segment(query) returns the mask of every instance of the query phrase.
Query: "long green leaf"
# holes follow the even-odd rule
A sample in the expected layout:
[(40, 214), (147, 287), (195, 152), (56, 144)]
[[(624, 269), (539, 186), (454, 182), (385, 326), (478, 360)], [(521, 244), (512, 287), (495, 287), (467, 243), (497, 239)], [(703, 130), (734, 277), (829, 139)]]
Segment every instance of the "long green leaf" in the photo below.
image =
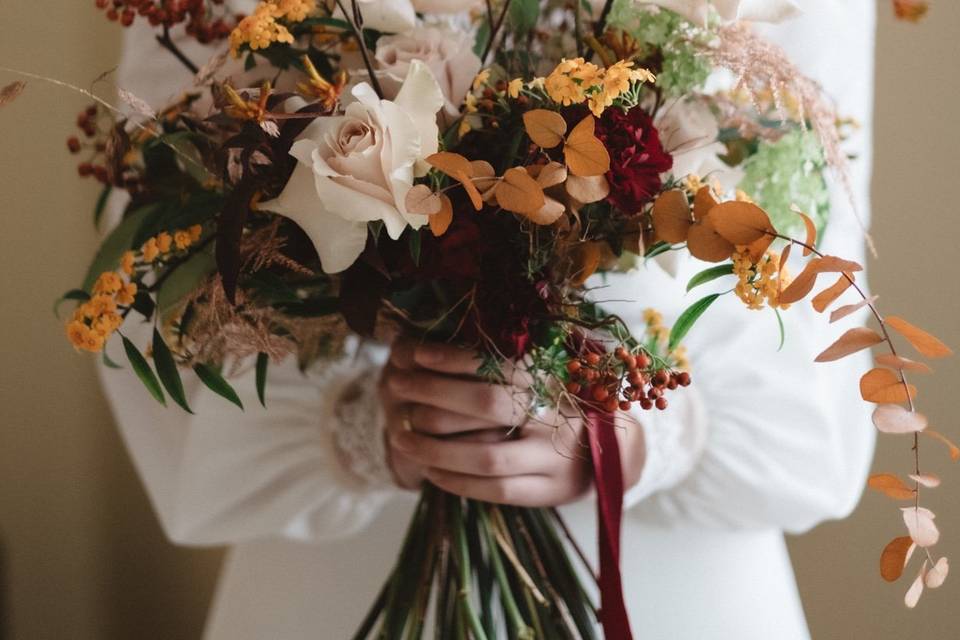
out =
[(712, 294), (699, 300), (685, 310), (676, 321), (671, 332), (668, 345), (668, 349), (672, 351), (676, 348), (697, 321), (704, 313), (720, 296), (720, 294)]
[(113, 189), (112, 185), (106, 185), (102, 190), (95, 205), (94, 214), (94, 224), (95, 228), (99, 228), (101, 219), (109, 197)]
[(733, 274), (733, 264), (728, 263), (708, 268), (694, 275), (687, 284), (686, 291), (689, 292), (694, 288), (722, 277)]
[(107, 353), (106, 348), (102, 353), (102, 360), (104, 365), (109, 368), (114, 369), (122, 369), (123, 367), (112, 360)]
[(531, 30), (537, 23), (540, 11), (540, 0), (513, 0), (509, 7), (510, 23), (516, 33), (523, 34)]
[(231, 385), (223, 378), (221, 374), (207, 364), (200, 363), (194, 366), (194, 370), (200, 379), (210, 390), (231, 402), (237, 406), (242, 410), (243, 406), (239, 397)]
[(200, 283), (215, 270), (216, 266), (213, 256), (204, 250), (195, 254), (181, 264), (173, 268), (174, 272), (169, 275), (157, 292), (157, 309), (162, 316), (178, 303), (187, 295), (195, 290)]
[(130, 362), (134, 371), (150, 393), (157, 401), (166, 406), (166, 401), (160, 383), (145, 358), (134, 344), (126, 337), (122, 336), (123, 345), (128, 359)]
[(152, 345), (154, 362), (161, 382), (173, 400), (188, 413), (193, 413), (187, 402), (181, 377), (176, 363), (173, 356), (158, 330), (154, 328)]
[(126, 216), (101, 245), (89, 269), (82, 285), (82, 289), (89, 292), (97, 278), (103, 272), (116, 270), (124, 252), (132, 248), (133, 240), (144, 221), (155, 210), (157, 205), (148, 205), (138, 209)]
[(259, 401), (264, 408), (266, 407), (265, 402), (265, 393), (266, 379), (269, 362), (269, 356), (265, 353), (259, 353), (257, 357), (256, 366), (256, 389)]
[(779, 344), (777, 350), (778, 352), (781, 351), (785, 343), (785, 328), (782, 316), (780, 313), (779, 309), (774, 308), (774, 312), (778, 323), (779, 337)]

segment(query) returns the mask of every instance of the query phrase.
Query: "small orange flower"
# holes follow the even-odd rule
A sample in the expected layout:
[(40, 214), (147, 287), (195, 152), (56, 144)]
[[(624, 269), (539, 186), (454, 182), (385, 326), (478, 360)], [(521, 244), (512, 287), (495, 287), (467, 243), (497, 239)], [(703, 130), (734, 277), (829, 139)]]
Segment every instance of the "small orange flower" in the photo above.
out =
[(160, 252), (158, 247), (156, 238), (149, 238), (143, 245), (141, 249), (144, 262), (151, 263), (159, 256)]
[(116, 303), (126, 306), (133, 304), (138, 288), (135, 283), (126, 283), (116, 295)]
[(156, 236), (157, 246), (161, 254), (165, 254), (170, 252), (173, 240), (172, 236), (166, 232), (162, 232)]
[(178, 250), (184, 250), (192, 244), (192, 240), (188, 231), (179, 230), (174, 233), (173, 238), (174, 244)]
[(93, 287), (93, 294), (104, 294), (113, 295), (122, 287), (123, 282), (120, 276), (116, 272), (110, 271), (101, 274), (98, 278)]
[(126, 275), (131, 276), (134, 274), (135, 259), (135, 255), (133, 251), (126, 251), (121, 258), (121, 269)]
[(203, 231), (203, 227), (198, 224), (192, 226), (187, 230), (193, 243), (199, 241), (202, 236)]

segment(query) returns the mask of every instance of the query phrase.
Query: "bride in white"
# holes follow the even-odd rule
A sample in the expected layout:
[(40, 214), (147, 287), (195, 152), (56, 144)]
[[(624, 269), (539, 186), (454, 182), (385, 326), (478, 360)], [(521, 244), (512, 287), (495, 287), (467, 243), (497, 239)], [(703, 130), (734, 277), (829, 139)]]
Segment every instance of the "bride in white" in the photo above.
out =
[[(432, 452), (429, 435), (383, 437), (406, 418), (421, 434), (508, 424), (513, 407), (490, 402), (474, 385), (443, 376), (465, 366), (461, 361), (432, 362), (430, 356), (458, 356), (430, 347), (396, 349), (386, 374), (381, 374), (386, 354), (367, 351), (329, 371), (302, 376), (292, 362), (272, 367), (267, 412), (249, 395), (242, 413), (194, 385), (190, 402), (196, 415), (151, 404), (129, 372), (101, 371), (118, 423), (165, 531), (179, 545), (231, 545), (206, 629), (206, 640), (338, 640), (351, 637), (395, 558), (415, 495), (395, 485), (413, 486), (425, 477), (462, 494), (529, 504), (565, 504), (561, 511), (585, 550), (595, 547), (595, 517), (582, 463), (557, 455), (549, 440), (533, 429), (520, 456), (496, 454), (503, 442), (461, 444), (445, 469), (424, 468), (425, 452)], [(747, 314), (729, 295), (688, 338), (695, 384), (674, 399), (668, 411), (639, 414), (640, 427), (624, 430), (626, 475), (630, 485), (624, 519), (622, 565), (627, 603), (636, 636), (654, 640), (801, 640), (809, 636), (783, 536), (850, 513), (860, 495), (873, 449), (872, 425), (851, 381), (868, 366), (861, 357), (815, 366), (811, 358), (832, 340), (827, 323), (802, 304), (785, 313), (788, 339), (784, 351), (776, 353), (777, 329), (767, 314)], [(862, 213), (868, 210), (875, 0), (795, 0), (802, 14), (775, 25), (756, 25), (836, 99), (840, 114), (856, 118), (862, 127), (846, 147), (859, 156), (852, 168), (853, 189)], [(701, 267), (692, 259), (668, 269), (654, 260), (637, 272), (610, 277), (607, 298), (638, 301), (618, 304), (613, 311), (638, 324), (645, 306), (661, 310), (668, 325), (688, 303), (673, 278), (683, 282)], [(129, 31), (118, 84), (140, 96), (159, 103), (190, 80), (145, 30)], [(824, 245), (826, 252), (861, 260), (862, 236), (846, 194), (838, 188)], [(726, 17), (784, 18), (784, 0), (716, 0), (713, 4)], [(385, 20), (412, 20), (409, 0), (360, 0)], [(660, 4), (695, 15), (706, 0), (666, 0)], [(419, 10), (472, 2), (414, 1)], [(235, 388), (253, 393), (253, 382), (239, 381)], [(474, 464), (480, 460), (508, 460), (495, 467)], [(185, 45), (195, 60), (209, 55)]]

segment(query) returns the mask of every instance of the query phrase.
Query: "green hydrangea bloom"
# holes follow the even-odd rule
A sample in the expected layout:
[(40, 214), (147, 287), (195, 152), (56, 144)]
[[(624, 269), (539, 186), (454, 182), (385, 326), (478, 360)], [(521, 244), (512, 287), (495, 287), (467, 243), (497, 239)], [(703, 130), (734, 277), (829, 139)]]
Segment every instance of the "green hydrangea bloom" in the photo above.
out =
[(712, 70), (709, 60), (699, 53), (699, 48), (710, 36), (706, 30), (696, 27), (678, 14), (664, 9), (647, 10), (637, 8), (633, 0), (615, 0), (608, 18), (608, 25), (624, 31), (640, 43), (659, 48), (663, 55), (663, 67), (658, 76), (657, 85), (663, 89), (665, 94), (671, 97), (689, 94), (692, 90), (702, 87)]
[(824, 175), (826, 166), (823, 150), (816, 135), (810, 130), (795, 129), (775, 142), (761, 142), (756, 153), (748, 158), (743, 165), (745, 175), (739, 187), (767, 211), (776, 229), (782, 233), (788, 234), (803, 230), (802, 220), (791, 211), (791, 205), (795, 205), (812, 217), (821, 233), (826, 226), (829, 214), (829, 189)]

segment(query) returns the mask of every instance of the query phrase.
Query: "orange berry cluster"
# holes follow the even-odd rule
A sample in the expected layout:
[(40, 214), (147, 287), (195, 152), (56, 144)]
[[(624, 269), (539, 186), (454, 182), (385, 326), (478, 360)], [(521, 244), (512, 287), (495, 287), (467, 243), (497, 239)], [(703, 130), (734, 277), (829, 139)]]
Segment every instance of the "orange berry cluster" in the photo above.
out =
[(168, 28), (185, 23), (186, 32), (203, 44), (226, 38), (235, 26), (234, 21), (224, 15), (214, 16), (207, 5), (223, 5), (225, 0), (96, 0), (97, 8), (106, 10), (106, 16), (109, 20), (118, 22), (125, 27), (130, 27), (138, 16), (146, 18), (151, 26), (164, 26)]
[(634, 353), (621, 346), (616, 349), (613, 354), (587, 353), (569, 362), (566, 369), (571, 377), (566, 389), (570, 393), (594, 401), (606, 411), (611, 413), (617, 410), (628, 411), (636, 403), (644, 410), (658, 409), (663, 410), (667, 408), (668, 402), (665, 396), (666, 391), (688, 386), (692, 381), (689, 373), (655, 368), (653, 359), (643, 349)]

